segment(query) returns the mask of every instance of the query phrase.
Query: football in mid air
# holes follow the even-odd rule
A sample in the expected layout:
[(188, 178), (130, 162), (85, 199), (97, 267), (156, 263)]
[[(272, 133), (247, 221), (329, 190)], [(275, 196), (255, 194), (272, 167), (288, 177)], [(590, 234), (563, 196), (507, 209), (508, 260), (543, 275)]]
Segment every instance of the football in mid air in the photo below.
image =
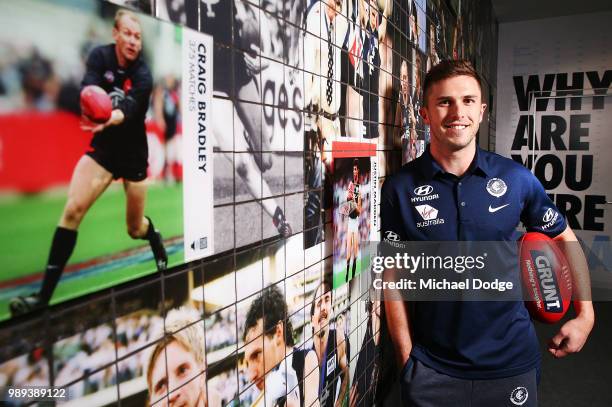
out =
[(572, 280), (570, 267), (564, 254), (553, 240), (544, 234), (535, 232), (529, 232), (524, 234), (520, 241), (520, 268), (526, 306), (532, 318), (541, 322), (550, 324), (558, 322), (566, 313), (570, 305), (572, 294)]
[(112, 104), (111, 99), (107, 93), (103, 89), (98, 86), (90, 85), (83, 88), (80, 95), (80, 101), (81, 113), (91, 121), (98, 124), (107, 122), (110, 118), (112, 113)]

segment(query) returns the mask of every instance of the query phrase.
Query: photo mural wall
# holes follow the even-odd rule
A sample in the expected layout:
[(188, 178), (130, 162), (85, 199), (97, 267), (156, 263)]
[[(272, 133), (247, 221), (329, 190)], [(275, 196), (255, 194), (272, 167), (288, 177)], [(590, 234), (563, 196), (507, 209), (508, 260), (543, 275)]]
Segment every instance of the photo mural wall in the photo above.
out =
[[(367, 243), (379, 239), (378, 194), (385, 177), (425, 151), (430, 135), (418, 112), (422, 104), (422, 84), (427, 69), (444, 58), (469, 58), (483, 75), (486, 95), (494, 92), (496, 28), (489, 2), (416, 0), (260, 0), (173, 0), (119, 1), (25, 0), (3, 3), (0, 24), (0, 256), (5, 266), (0, 278), (0, 388), (31, 385), (65, 387), (67, 405), (162, 405), (184, 401), (188, 405), (370, 405), (382, 402), (393, 364), (383, 362), (384, 325), (379, 301), (370, 298)], [(84, 100), (80, 90), (89, 85), (100, 87), (111, 100), (106, 122), (94, 118), (89, 103), (106, 100), (105, 95)], [(29, 308), (31, 298), (53, 305)]]

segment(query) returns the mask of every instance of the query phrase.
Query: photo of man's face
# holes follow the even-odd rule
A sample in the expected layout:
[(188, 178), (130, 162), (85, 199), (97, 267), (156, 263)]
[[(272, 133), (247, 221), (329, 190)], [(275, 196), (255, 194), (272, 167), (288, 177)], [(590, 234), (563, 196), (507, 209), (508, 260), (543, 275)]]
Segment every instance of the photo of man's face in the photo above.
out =
[(369, 21), (372, 31), (375, 31), (378, 27), (378, 23), (379, 13), (377, 0), (370, 0), (369, 3)]
[(313, 312), (311, 320), (315, 335), (322, 335), (326, 333), (329, 328), (329, 320), (331, 312), (332, 300), (331, 292), (325, 284), (320, 285), (315, 294)]
[(244, 356), (247, 368), (248, 378), (250, 382), (255, 383), (256, 387), (262, 392), (264, 388), (265, 376), (270, 370), (274, 368), (283, 360), (285, 348), (282, 336), (282, 329), (276, 329), (273, 333), (269, 332), (263, 336), (263, 319), (260, 319), (255, 326), (248, 330), (245, 339), (246, 344), (244, 352)]
[(401, 65), (400, 71), (400, 75), (401, 91), (403, 95), (408, 95), (409, 91), (409, 79), (408, 66), (406, 62), (407, 61), (403, 61)]
[(134, 18), (128, 14), (122, 15), (117, 23), (117, 26), (113, 28), (113, 35), (116, 45), (117, 53), (128, 62), (136, 60), (142, 48), (142, 36), (140, 23)]
[[(206, 375), (202, 373), (203, 367), (196, 360), (194, 354), (177, 341), (173, 339), (165, 348), (165, 352), (160, 352), (154, 362), (151, 377), (150, 399), (155, 403), (151, 405), (162, 407), (178, 405), (188, 407), (201, 407), (206, 405)], [(169, 390), (168, 398), (164, 397)], [(197, 375), (201, 376), (194, 379)]]

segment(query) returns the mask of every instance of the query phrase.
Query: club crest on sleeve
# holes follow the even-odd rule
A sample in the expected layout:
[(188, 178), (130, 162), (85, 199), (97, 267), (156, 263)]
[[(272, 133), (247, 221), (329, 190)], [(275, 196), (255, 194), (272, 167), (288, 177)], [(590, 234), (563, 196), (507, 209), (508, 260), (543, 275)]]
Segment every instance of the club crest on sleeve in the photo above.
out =
[(112, 71), (109, 70), (105, 72), (104, 75), (105, 80), (109, 83), (113, 83), (115, 79), (114, 75)]

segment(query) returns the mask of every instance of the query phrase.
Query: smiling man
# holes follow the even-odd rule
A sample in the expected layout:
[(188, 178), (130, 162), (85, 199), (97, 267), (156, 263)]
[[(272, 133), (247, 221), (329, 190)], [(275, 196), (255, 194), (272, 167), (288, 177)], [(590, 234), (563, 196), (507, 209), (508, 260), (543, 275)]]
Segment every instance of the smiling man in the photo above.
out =
[[(534, 175), (525, 168), (511, 160), (478, 148), (475, 139), (486, 108), (482, 101), (480, 78), (468, 61), (443, 61), (428, 72), (424, 86), (424, 104), (419, 113), (431, 131), (431, 143), (423, 155), (402, 167), (400, 171), (385, 182), (382, 192), (381, 215), (383, 236), (398, 236), (405, 241), (513, 241), (520, 221), (528, 231), (540, 232), (560, 241), (577, 241), (575, 236)], [(419, 302), (385, 301), (387, 323), (399, 363), (403, 368), (401, 377), (402, 397), (405, 405), (442, 407), (459, 405), (484, 406), (514, 405), (537, 406), (537, 378), (541, 358), (534, 328), (523, 302), (518, 301), (474, 302)], [(549, 351), (557, 358), (581, 350), (593, 326), (594, 316), (591, 301), (578, 301), (574, 302), (577, 316), (564, 324), (549, 345)], [(547, 216), (552, 210), (556, 215), (551, 222)], [(424, 196), (426, 205), (420, 203)]]

